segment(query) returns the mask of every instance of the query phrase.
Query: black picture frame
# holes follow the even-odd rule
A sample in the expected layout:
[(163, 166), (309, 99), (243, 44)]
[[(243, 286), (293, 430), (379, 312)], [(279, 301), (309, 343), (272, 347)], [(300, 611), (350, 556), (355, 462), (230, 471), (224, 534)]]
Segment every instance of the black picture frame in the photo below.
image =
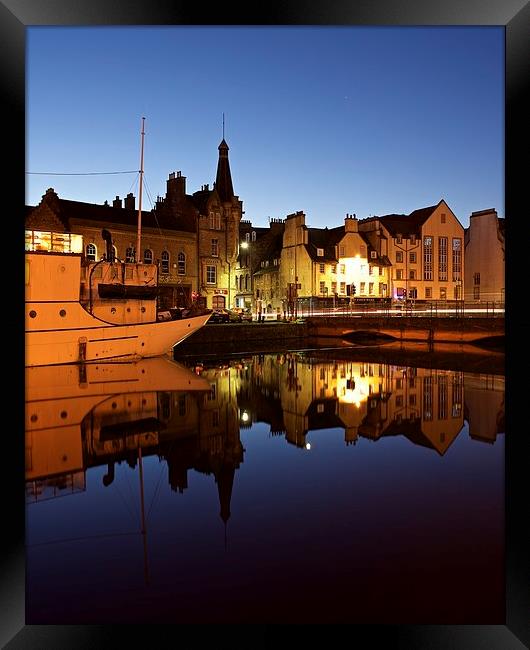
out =
[[(275, 0), (260, 9), (260, 16), (249, 14), (249, 4), (234, 10), (222, 4), (212, 8), (195, 3), (151, 1), (67, 0), (4, 0), (0, 7), (0, 27), (5, 54), (1, 63), (3, 92), (3, 133), (14, 135), (15, 140), (4, 155), (9, 181), (4, 188), (5, 222), (14, 227), (15, 245), (4, 246), (10, 268), (23, 269), (18, 257), (18, 216), (24, 205), (25, 147), (21, 144), (25, 136), (25, 32), (29, 25), (168, 25), (254, 25), (499, 25), (505, 27), (506, 50), (505, 213), (507, 224), (506, 276), (508, 287), (506, 298), (507, 359), (506, 426), (506, 625), (493, 625), (417, 626), (358, 626), (349, 643), (355, 643), (359, 631), (374, 647), (447, 649), (498, 648), (515, 650), (530, 644), (527, 509), (522, 506), (527, 462), (526, 433), (522, 411), (526, 383), (513, 378), (519, 364), (525, 364), (525, 349), (516, 350), (513, 342), (524, 341), (529, 331), (529, 317), (512, 317), (518, 293), (518, 260), (523, 262), (525, 253), (517, 249), (526, 238), (521, 197), (527, 173), (529, 105), (524, 96), (530, 69), (530, 5), (524, 0), (501, 0), (425, 2), (418, 0), (385, 0), (350, 3), (343, 0), (321, 4)], [(24, 494), (23, 395), (23, 371), (12, 370), (21, 366), (20, 357), (24, 355), (24, 335), (15, 313), (24, 314), (17, 272), (14, 283), (6, 273), (5, 312), (13, 310), (5, 346), (14, 359), (13, 365), (6, 364), (10, 384), (19, 376), (21, 401), (9, 396), (5, 414), (15, 415), (14, 426), (5, 426), (4, 500), (12, 505), (5, 530), (0, 589), (0, 645), (7, 648), (81, 648), (114, 647), (126, 644), (123, 628), (99, 626), (25, 626)], [(250, 637), (241, 634), (239, 627), (229, 626), (210, 632), (178, 631), (176, 635), (165, 633), (162, 627), (146, 636), (149, 647), (181, 646), (192, 647), (209, 644), (210, 637), (216, 645), (255, 647), (285, 641), (284, 632), (273, 626), (255, 626)], [(312, 631), (309, 639), (338, 647), (340, 630)], [(143, 643), (142, 633), (135, 631), (135, 642)], [(517, 214), (517, 235), (513, 224)], [(49, 79), (51, 93), (55, 80)]]

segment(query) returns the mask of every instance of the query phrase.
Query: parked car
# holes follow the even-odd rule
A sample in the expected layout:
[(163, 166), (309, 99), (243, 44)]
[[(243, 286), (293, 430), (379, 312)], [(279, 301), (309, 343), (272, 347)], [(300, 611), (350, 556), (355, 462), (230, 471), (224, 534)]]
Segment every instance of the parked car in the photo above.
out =
[(226, 309), (218, 309), (214, 310), (208, 322), (215, 323), (219, 323), (242, 322), (242, 316), (234, 311)]
[(251, 309), (237, 308), (233, 310), (240, 316), (242, 321), (251, 322), (253, 319)]

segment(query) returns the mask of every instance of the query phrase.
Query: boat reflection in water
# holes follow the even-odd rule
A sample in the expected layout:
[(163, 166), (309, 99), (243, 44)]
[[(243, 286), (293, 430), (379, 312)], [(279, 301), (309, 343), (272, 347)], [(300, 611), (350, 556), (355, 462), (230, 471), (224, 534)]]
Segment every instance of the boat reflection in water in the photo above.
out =
[(101, 464), (107, 457), (112, 458), (105, 484), (112, 481), (114, 457), (122, 455), (137, 457), (143, 448), (158, 447), (160, 433), (166, 425), (161, 416), (166, 401), (173, 398), (183, 405), (194, 400), (194, 396), (210, 389), (208, 382), (185, 367), (164, 357), (143, 359), (134, 363), (125, 362), (51, 366), (26, 368), (26, 464), (27, 500), (36, 500), (85, 488), (85, 470), (94, 464)]
[[(497, 442), (504, 429), (504, 376), (338, 359), (324, 359), (301, 353), (257, 355), (183, 367), (164, 358), (125, 363), (27, 369), (26, 439), (27, 523), (27, 623), (307, 621), (380, 622), (457, 622), (500, 622), (504, 614), (502, 454)], [(138, 547), (139, 531), (143, 539), (144, 579), (138, 582)], [(407, 573), (407, 591), (403, 592), (398, 566)], [(137, 482), (131, 497), (131, 469)], [(351, 595), (352, 579), (361, 595)]]

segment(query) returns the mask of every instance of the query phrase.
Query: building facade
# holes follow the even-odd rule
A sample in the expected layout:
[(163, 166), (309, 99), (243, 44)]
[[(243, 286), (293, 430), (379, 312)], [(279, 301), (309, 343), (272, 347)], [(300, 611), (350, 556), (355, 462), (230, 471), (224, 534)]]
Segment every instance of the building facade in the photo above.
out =
[(504, 219), (498, 217), (497, 212), (493, 209), (490, 209), (471, 213), (470, 224), (465, 233), (465, 298), (466, 302), (493, 301), (504, 304), (505, 296), (505, 236)]
[(180, 171), (171, 173), (167, 181), (165, 197), (157, 197), (155, 207), (149, 211), (141, 210), (141, 251), (137, 255), (138, 213), (134, 196), (130, 193), (123, 200), (117, 195), (111, 206), (107, 201), (101, 205), (61, 199), (52, 188), (48, 189), (38, 206), (26, 206), (26, 229), (58, 232), (70, 232), (83, 235), (86, 258), (96, 261), (106, 255), (106, 246), (102, 236), (103, 228), (112, 233), (114, 256), (119, 260), (158, 264), (160, 290), (159, 307), (165, 309), (175, 306), (189, 306), (193, 299), (200, 297), (207, 308), (231, 307), (234, 300), (235, 271), (239, 240), (239, 222), (243, 213), (241, 201), (234, 195), (228, 158), (228, 146), (224, 140), (220, 143), (216, 181), (212, 190), (206, 185), (192, 195), (186, 194), (186, 179)]
[(359, 228), (366, 236), (379, 255), (388, 258), (391, 264), (390, 293), (393, 300), (411, 299), (416, 300), (462, 300), (464, 296), (464, 228), (443, 199), (437, 205), (419, 209), (407, 215), (396, 214), (372, 217), (359, 221)]

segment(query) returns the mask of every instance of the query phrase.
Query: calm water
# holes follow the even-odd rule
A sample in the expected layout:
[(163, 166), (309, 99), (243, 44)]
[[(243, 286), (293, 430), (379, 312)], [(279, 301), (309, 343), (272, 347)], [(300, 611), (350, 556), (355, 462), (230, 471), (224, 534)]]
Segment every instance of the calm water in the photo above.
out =
[(306, 353), (256, 355), (189, 368), (164, 360), (127, 364), (99, 364), (82, 373), (75, 368), (38, 369), (27, 376), (26, 471), (27, 519), (27, 623), (218, 622), (504, 623), (504, 377), (343, 359), (337, 355)]

